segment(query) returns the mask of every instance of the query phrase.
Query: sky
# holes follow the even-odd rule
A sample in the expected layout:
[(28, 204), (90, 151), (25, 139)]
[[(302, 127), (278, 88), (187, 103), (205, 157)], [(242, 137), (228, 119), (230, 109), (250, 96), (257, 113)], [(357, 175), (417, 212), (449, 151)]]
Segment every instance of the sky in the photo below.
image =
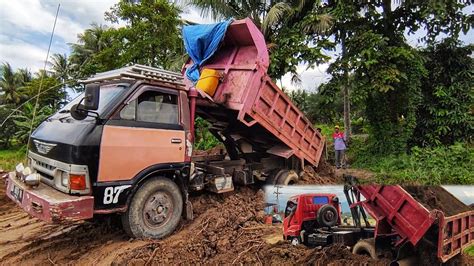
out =
[[(304, 186), (284, 186), (278, 189), (278, 201), (279, 209), (283, 211), (288, 200), (292, 196), (305, 193), (331, 193), (337, 195), (341, 203), (342, 211), (345, 212), (349, 212), (350, 210), (347, 201), (343, 192), (343, 185), (330, 185), (326, 186), (320, 185), (306, 185)], [(474, 204), (474, 186), (461, 186), (451, 185), (449, 186), (443, 186), (445, 189), (456, 197), (461, 201), (467, 205)], [(276, 192), (277, 190), (275, 186), (265, 186), (264, 190), (265, 192), (265, 199), (267, 203), (277, 203), (277, 196)]]
[[(110, 24), (104, 21), (104, 13), (119, 0), (0, 0), (0, 62), (8, 62), (15, 68), (28, 68), (34, 72), (43, 68), (58, 3), (61, 5), (50, 54), (58, 53), (69, 54), (69, 48), (68, 43), (76, 42), (78, 34), (82, 32), (94, 22), (100, 24)], [(301, 88), (307, 90), (313, 90), (320, 84), (329, 80), (331, 76), (326, 73), (329, 64), (322, 64), (314, 68), (307, 69), (307, 65), (301, 64), (298, 68), (298, 72), (302, 81), (300, 85), (291, 83), (291, 75), (285, 75), (277, 84), (290, 90)], [(198, 23), (211, 23), (211, 19), (207, 17), (203, 18), (198, 10), (188, 7), (183, 7), (184, 11), (181, 15), (184, 19)], [(407, 37), (410, 44), (418, 47), (417, 39), (425, 35), (421, 29), (416, 34)], [(466, 43), (474, 43), (474, 29), (460, 39)], [(469, 13), (474, 13), (474, 6), (470, 6), (463, 11)], [(336, 50), (327, 54), (340, 54), (340, 49)]]

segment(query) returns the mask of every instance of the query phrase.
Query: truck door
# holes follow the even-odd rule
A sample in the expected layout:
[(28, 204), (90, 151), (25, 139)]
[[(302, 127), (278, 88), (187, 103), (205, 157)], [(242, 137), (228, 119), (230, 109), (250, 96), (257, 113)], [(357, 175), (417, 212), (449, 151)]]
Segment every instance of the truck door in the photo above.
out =
[(185, 162), (185, 133), (181, 119), (178, 91), (147, 86), (138, 89), (127, 101), (125, 106), (116, 112), (104, 127), (101, 140), (98, 182), (129, 180), (136, 176), (139, 172), (151, 166), (161, 165), (165, 168), (168, 164)]

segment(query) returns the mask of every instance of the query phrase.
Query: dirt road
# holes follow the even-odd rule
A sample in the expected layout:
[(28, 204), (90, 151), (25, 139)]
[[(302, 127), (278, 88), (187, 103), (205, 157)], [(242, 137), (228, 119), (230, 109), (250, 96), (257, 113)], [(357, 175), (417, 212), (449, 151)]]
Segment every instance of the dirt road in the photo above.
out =
[(236, 191), (225, 195), (205, 194), (192, 196), (196, 217), (193, 221), (184, 221), (173, 235), (161, 241), (129, 239), (120, 227), (118, 216), (103, 217), (95, 221), (64, 225), (49, 225), (30, 217), (13, 204), (5, 195), (5, 185), (2, 179), (0, 183), (0, 264), (5, 265), (19, 264), (71, 264), (88, 265), (95, 264), (106, 265), (126, 263), (136, 265), (164, 263), (213, 263), (233, 263), (276, 264), (280, 263), (293, 264), (324, 262), (329, 261), (357, 265), (362, 261), (371, 261), (367, 258), (353, 255), (342, 247), (318, 250), (292, 246), (280, 240), (281, 227), (263, 224), (263, 192), (257, 188), (240, 188)]
[(333, 246), (321, 249), (309, 249), (303, 246), (293, 246), (281, 240), (281, 225), (272, 226), (263, 223), (264, 218), (263, 207), (264, 198), (263, 191), (256, 187), (243, 187), (225, 195), (207, 194), (192, 195), (191, 199), (193, 203), (196, 218), (192, 221), (183, 221), (173, 235), (161, 241), (129, 239), (121, 228), (119, 216), (108, 216), (99, 218), (94, 221), (65, 225), (49, 225), (30, 217), (11, 202), (5, 195), (5, 182), (0, 179), (0, 265), (12, 265), (20, 263), (28, 265), (68, 264), (89, 265), (105, 265), (128, 264), (135, 265), (166, 264), (194, 264), (198, 263), (215, 264), (249, 264), (270, 265), (274, 264), (297, 265), (388, 265), (389, 259), (375, 261), (364, 256), (354, 255), (344, 246)]

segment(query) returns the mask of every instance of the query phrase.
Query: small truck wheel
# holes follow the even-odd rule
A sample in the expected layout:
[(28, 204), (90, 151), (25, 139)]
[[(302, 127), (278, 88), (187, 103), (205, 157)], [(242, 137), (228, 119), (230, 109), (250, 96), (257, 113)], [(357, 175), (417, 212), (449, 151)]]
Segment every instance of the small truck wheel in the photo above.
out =
[(317, 220), (320, 226), (331, 227), (335, 226), (338, 220), (338, 213), (335, 207), (331, 205), (327, 204), (323, 205), (317, 212)]
[(377, 253), (376, 252), (375, 241), (374, 237), (369, 239), (364, 239), (360, 240), (354, 245), (352, 253), (355, 254), (360, 255), (364, 255), (369, 256), (373, 259), (378, 259)]
[(138, 238), (153, 238), (157, 239), (165, 237), (172, 233), (175, 229), (180, 221), (183, 209), (183, 201), (180, 189), (174, 182), (169, 179), (163, 177), (159, 177), (148, 181), (140, 187), (131, 200), (129, 208), (122, 216), (122, 222), (124, 229), (130, 236)]
[(297, 183), (299, 178), (297, 173), (295, 171), (291, 170), (281, 170), (277, 175), (276, 184), (281, 185), (292, 185)]

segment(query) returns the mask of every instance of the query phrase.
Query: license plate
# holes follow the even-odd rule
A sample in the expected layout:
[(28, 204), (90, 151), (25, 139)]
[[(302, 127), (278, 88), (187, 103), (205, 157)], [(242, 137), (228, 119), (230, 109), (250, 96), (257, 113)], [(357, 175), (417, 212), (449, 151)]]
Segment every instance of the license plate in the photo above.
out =
[(23, 194), (23, 189), (19, 187), (14, 184), (12, 184), (12, 188), (11, 189), (10, 194), (21, 203), (22, 202)]

